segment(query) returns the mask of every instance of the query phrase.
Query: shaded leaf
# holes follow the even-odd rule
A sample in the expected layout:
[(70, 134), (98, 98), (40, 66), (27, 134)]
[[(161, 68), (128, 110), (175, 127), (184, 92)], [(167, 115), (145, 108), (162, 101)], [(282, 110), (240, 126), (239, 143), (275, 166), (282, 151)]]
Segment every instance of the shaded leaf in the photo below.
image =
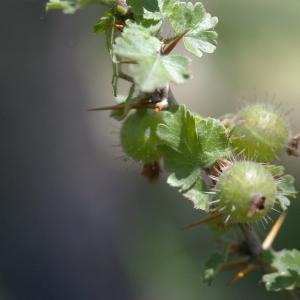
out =
[(288, 197), (295, 198), (297, 194), (297, 192), (295, 189), (294, 185), (294, 181), (295, 181), (293, 176), (289, 175), (285, 175), (280, 178), (278, 186), (278, 189), (282, 192)]
[(279, 201), (280, 206), (283, 211), (287, 210), (290, 205), (290, 202), (289, 198), (283, 195), (279, 195), (275, 198)]
[(174, 0), (128, 0), (129, 5), (130, 4), (132, 11), (135, 15), (135, 19), (137, 20), (146, 19), (151, 20), (162, 21), (165, 16), (169, 16), (172, 12), (173, 6), (176, 1)]
[(160, 141), (158, 146), (163, 155), (166, 168), (172, 172), (167, 181), (171, 186), (177, 187), (184, 196), (193, 202), (195, 208), (208, 211), (208, 206), (209, 196), (205, 193), (206, 189), (205, 184), (200, 176), (200, 168), (205, 168), (210, 166), (216, 161), (228, 154), (229, 145), (224, 126), (219, 121), (209, 118), (205, 119), (193, 114), (183, 106), (174, 106), (171, 111), (167, 112), (163, 115), (164, 124), (159, 124), (157, 131), (157, 135)]
[[(191, 188), (195, 183), (196, 182), (199, 175), (199, 170), (195, 169), (189, 169), (191, 170), (186, 169), (188, 170), (181, 170), (178, 172), (170, 174), (167, 180), (167, 182), (170, 186), (175, 187), (179, 189), (179, 192), (185, 192)], [(185, 171), (187, 172), (182, 172)]]
[(229, 245), (226, 245), (224, 250), (222, 254), (218, 252), (212, 253), (210, 257), (206, 261), (204, 270), (203, 275), (203, 282), (209, 285), (211, 285), (216, 276), (218, 275), (220, 271), (223, 264), (227, 261), (229, 253), (230, 247)]
[(173, 172), (177, 172), (180, 170), (192, 170), (201, 167), (205, 168), (211, 166), (214, 162), (228, 154), (229, 148), (228, 138), (225, 131), (225, 127), (217, 120), (209, 118), (205, 119), (197, 118), (183, 106), (175, 107), (175, 112), (169, 112), (164, 115), (164, 124), (160, 124), (158, 127), (158, 136), (161, 141), (160, 147), (165, 154), (165, 160), (167, 168)]
[(104, 15), (106, 16), (101, 17), (94, 26), (94, 32), (97, 33), (105, 32), (108, 28), (108, 27), (113, 26), (114, 20), (114, 18), (111, 12), (111, 11), (108, 12)]
[(300, 285), (300, 251), (293, 249), (295, 250), (283, 250), (279, 252), (273, 252), (272, 262), (271, 263), (272, 267), (276, 269), (276, 272), (264, 275), (262, 279), (265, 284), (267, 290), (269, 291), (292, 290), (298, 288)]
[(279, 202), (282, 209), (285, 210), (290, 206), (290, 198), (295, 198), (297, 194), (297, 192), (295, 189), (294, 184), (294, 180), (293, 176), (289, 175), (285, 175), (285, 176), (280, 177), (277, 187), (279, 193), (277, 197), (277, 199)]
[(156, 0), (127, 0), (128, 5), (130, 5), (132, 12), (136, 15), (143, 16), (145, 10), (151, 12), (159, 12), (159, 8), (158, 1)]
[(209, 167), (218, 160), (226, 156), (230, 153), (229, 146), (229, 142), (225, 127), (219, 120), (211, 118), (206, 118), (198, 121), (196, 127), (198, 136), (200, 140), (202, 147), (202, 152), (201, 162), (203, 167)]
[(209, 212), (209, 204), (210, 196), (204, 192), (208, 189), (207, 188), (203, 180), (200, 176), (198, 176), (196, 182), (189, 190), (184, 193), (183, 192), (183, 196), (189, 200), (194, 204), (194, 208), (208, 212)]

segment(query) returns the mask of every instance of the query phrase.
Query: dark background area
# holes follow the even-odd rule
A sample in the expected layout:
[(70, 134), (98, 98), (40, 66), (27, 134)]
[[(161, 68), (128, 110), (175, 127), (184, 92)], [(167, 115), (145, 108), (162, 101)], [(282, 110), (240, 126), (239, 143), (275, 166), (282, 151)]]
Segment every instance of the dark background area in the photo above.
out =
[[(86, 108), (112, 103), (110, 80), (111, 73), (109, 59), (104, 46), (104, 38), (93, 34), (91, 28), (103, 11), (98, 8), (90, 8), (73, 16), (65, 16), (58, 12), (46, 14), (44, 10), (45, 1), (31, 0), (2, 0), (0, 6), (1, 41), (0, 52), (0, 126), (2, 141), (0, 149), (1, 164), (0, 171), (0, 300), (91, 300), (102, 299), (123, 300), (242, 299), (281, 299), (276, 294), (266, 294), (258, 273), (231, 287), (225, 287), (224, 283), (228, 276), (222, 276), (210, 289), (201, 283), (201, 273), (205, 258), (215, 247), (214, 238), (205, 226), (188, 232), (179, 231), (181, 226), (202, 216), (195, 210), (161, 179), (158, 184), (150, 185), (140, 175), (140, 165), (124, 161), (118, 139), (119, 124), (109, 119), (108, 114), (88, 113)], [(298, 1), (245, 1), (203, 1), (210, 12), (219, 17), (220, 23), (217, 28), (220, 36), (217, 54), (206, 56), (193, 64), (194, 79), (186, 85), (175, 87), (177, 98), (192, 109), (206, 116), (218, 116), (238, 109), (245, 98), (249, 101), (267, 100), (274, 94), (285, 110), (291, 110), (290, 117), (294, 129), (300, 128), (299, 110), (300, 44), (299, 38), (300, 8)], [(298, 228), (299, 204), (295, 200), (275, 247), (300, 248)], [(300, 179), (299, 160), (284, 156), (283, 160), (288, 172)], [(261, 227), (260, 233), (263, 237), (267, 232)]]

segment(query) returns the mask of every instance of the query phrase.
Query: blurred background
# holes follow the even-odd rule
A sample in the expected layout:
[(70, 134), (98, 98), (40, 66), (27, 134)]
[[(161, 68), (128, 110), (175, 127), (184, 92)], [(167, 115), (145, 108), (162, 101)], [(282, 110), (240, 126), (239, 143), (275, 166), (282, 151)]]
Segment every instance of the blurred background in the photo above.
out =
[[(164, 178), (152, 186), (140, 176), (141, 165), (125, 160), (119, 145), (119, 123), (109, 119), (108, 113), (88, 113), (87, 108), (113, 104), (110, 84), (111, 68), (109, 57), (104, 47), (104, 36), (93, 34), (92, 27), (104, 10), (97, 8), (90, 8), (69, 17), (58, 12), (44, 13), (45, 0), (2, 0), (0, 6), (0, 31), (1, 35), (0, 58), (1, 131), (0, 204), (0, 300), (127, 300), (189, 300), (232, 299), (281, 299), (277, 294), (266, 293), (259, 274), (253, 274), (247, 279), (227, 288), (224, 283), (230, 274), (220, 276), (211, 288), (202, 284), (201, 275), (205, 259), (215, 247), (214, 237), (205, 226), (182, 232), (180, 227), (201, 217), (201, 213), (194, 211), (191, 204), (164, 183)], [(204, 0), (208, 11), (219, 17), (219, 43), (216, 53), (193, 61), (194, 78), (184, 85), (174, 87), (177, 99), (202, 115), (216, 117), (229, 112), (235, 112), (246, 101), (268, 101), (274, 97), (289, 114), (294, 131), (300, 131), (300, 2), (295, 0), (236, 1)], [(275, 248), (300, 248), (299, 229), (299, 202), (294, 200), (287, 220), (275, 244)], [(300, 161), (283, 155), (282, 161), (288, 172), (295, 176), (300, 191)], [(261, 227), (260, 233), (263, 237), (267, 231)]]

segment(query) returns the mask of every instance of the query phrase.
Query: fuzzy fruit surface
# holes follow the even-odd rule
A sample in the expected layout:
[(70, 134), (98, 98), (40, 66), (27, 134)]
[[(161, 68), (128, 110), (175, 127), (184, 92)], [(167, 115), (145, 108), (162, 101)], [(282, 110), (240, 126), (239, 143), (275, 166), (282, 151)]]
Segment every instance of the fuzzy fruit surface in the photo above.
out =
[(135, 160), (140, 161), (149, 162), (153, 162), (159, 159), (161, 155), (157, 149), (157, 142), (156, 129), (158, 124), (162, 122), (161, 113), (157, 113), (149, 110), (139, 110), (129, 116), (125, 121), (121, 129), (121, 143), (124, 151), (127, 155)]
[(259, 162), (270, 162), (276, 160), (283, 151), (288, 141), (290, 130), (287, 120), (270, 105), (261, 104), (249, 105), (237, 115), (238, 123), (232, 130), (232, 143), (237, 153), (242, 153), (245, 158), (258, 161)]
[[(276, 181), (268, 170), (263, 166), (257, 163), (248, 161), (241, 162), (236, 162), (223, 172), (217, 185), (219, 192), (218, 194), (220, 201), (218, 205), (220, 209), (224, 207), (224, 215), (231, 215), (230, 220), (236, 222), (242, 222), (240, 223), (257, 221), (267, 214), (273, 206), (276, 198), (277, 186)], [(262, 204), (257, 208), (255, 204), (255, 199), (263, 199)]]

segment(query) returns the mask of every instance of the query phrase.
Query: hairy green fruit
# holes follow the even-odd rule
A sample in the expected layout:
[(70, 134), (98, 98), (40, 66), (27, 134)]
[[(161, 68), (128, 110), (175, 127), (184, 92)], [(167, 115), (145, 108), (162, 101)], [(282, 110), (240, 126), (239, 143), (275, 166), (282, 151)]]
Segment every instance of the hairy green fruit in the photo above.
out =
[(237, 116), (235, 125), (232, 131), (232, 143), (237, 153), (242, 153), (246, 159), (255, 160), (259, 162), (270, 162), (276, 160), (283, 151), (287, 144), (290, 132), (288, 121), (270, 105), (260, 104), (254, 104), (256, 105), (251, 105), (242, 110)]
[(271, 173), (263, 166), (257, 163), (248, 161), (241, 162), (235, 162), (222, 173), (217, 184), (218, 196), (219, 197), (218, 208), (223, 211), (227, 219), (236, 222), (246, 223), (259, 220), (268, 214), (268, 213), (273, 206), (276, 198), (277, 190), (277, 184)]
[(162, 122), (161, 118), (161, 114), (153, 111), (147, 110), (139, 110), (134, 113), (127, 118), (123, 124), (121, 131), (121, 144), (125, 153), (130, 157), (138, 161), (149, 162), (153, 162), (158, 160), (161, 156), (157, 148), (157, 141), (158, 143), (156, 132), (157, 125)]

